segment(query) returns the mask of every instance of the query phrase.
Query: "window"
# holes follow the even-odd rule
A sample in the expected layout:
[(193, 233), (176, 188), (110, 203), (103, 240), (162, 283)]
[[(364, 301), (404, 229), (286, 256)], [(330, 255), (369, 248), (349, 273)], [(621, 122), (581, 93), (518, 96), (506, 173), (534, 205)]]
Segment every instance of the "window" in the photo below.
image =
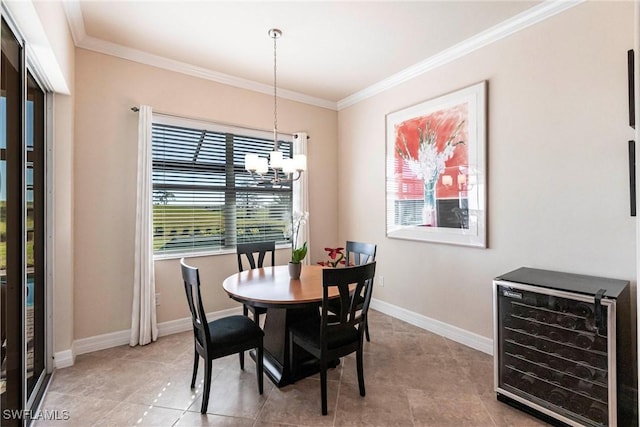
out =
[[(266, 157), (273, 148), (273, 140), (267, 132), (190, 121), (154, 115), (152, 130), (153, 196), (153, 220), (154, 254), (208, 252), (234, 248), (237, 243), (274, 240), (278, 243), (288, 243), (288, 225), (291, 219), (292, 199), (292, 188), (290, 183), (276, 186), (268, 184), (257, 185), (253, 178), (244, 169), (244, 158), (247, 153), (255, 153)], [(285, 157), (292, 157), (292, 142), (279, 140), (279, 148)]]

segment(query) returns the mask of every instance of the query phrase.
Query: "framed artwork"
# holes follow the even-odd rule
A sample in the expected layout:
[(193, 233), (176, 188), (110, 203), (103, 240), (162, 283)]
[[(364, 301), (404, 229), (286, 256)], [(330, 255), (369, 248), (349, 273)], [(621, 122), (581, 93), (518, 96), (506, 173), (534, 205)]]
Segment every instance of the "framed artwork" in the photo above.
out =
[(387, 237), (471, 246), (486, 248), (486, 81), (386, 115), (386, 231)]

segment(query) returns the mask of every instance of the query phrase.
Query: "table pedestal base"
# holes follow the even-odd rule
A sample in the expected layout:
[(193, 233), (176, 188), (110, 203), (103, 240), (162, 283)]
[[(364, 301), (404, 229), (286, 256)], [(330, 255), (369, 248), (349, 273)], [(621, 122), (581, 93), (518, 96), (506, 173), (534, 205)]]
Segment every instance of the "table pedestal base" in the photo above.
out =
[[(319, 360), (299, 348), (294, 354), (294, 360), (290, 360), (289, 350), (290, 346), (288, 330), (290, 325), (301, 320), (319, 316), (318, 306), (314, 306), (306, 308), (292, 309), (268, 308), (265, 318), (264, 331), (264, 353), (263, 362), (264, 372), (277, 387), (282, 387), (319, 372), (320, 368)], [(329, 364), (332, 369), (339, 365), (339, 360)], [(255, 352), (251, 352), (251, 356), (255, 361)]]

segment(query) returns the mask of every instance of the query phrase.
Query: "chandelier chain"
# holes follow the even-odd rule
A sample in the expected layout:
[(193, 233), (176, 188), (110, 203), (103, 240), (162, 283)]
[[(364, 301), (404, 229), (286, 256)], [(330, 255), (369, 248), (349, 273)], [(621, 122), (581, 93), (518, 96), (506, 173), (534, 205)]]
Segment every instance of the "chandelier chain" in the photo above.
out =
[[(245, 168), (256, 181), (260, 185), (282, 186), (286, 183), (291, 183), (300, 179), (303, 173), (306, 169), (307, 160), (306, 155), (302, 154), (287, 155), (285, 159), (278, 146), (277, 99), (278, 95), (277, 88), (277, 39), (282, 36), (282, 31), (276, 28), (271, 28), (268, 33), (273, 39), (273, 120), (274, 124), (273, 133), (273, 150), (269, 155), (269, 159), (262, 157), (255, 153), (247, 153), (245, 156)], [(273, 177), (268, 176), (270, 168), (273, 172)]]
[(274, 134), (274, 150), (278, 151), (278, 141), (277, 118), (277, 41), (278, 35), (274, 31), (273, 38), (273, 58), (274, 64), (273, 68), (274, 76), (274, 128), (273, 130)]

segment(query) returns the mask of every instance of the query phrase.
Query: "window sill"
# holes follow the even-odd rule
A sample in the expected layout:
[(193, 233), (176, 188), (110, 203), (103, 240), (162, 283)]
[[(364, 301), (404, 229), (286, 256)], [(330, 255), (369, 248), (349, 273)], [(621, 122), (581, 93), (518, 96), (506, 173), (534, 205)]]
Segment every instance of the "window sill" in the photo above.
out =
[[(236, 254), (236, 248), (230, 248), (228, 249), (224, 249), (213, 251), (185, 252), (180, 252), (161, 254), (154, 254), (153, 258), (155, 263), (155, 261), (169, 260), (174, 259), (203, 257)], [(276, 244), (276, 250), (289, 249), (291, 248), (291, 244)]]

